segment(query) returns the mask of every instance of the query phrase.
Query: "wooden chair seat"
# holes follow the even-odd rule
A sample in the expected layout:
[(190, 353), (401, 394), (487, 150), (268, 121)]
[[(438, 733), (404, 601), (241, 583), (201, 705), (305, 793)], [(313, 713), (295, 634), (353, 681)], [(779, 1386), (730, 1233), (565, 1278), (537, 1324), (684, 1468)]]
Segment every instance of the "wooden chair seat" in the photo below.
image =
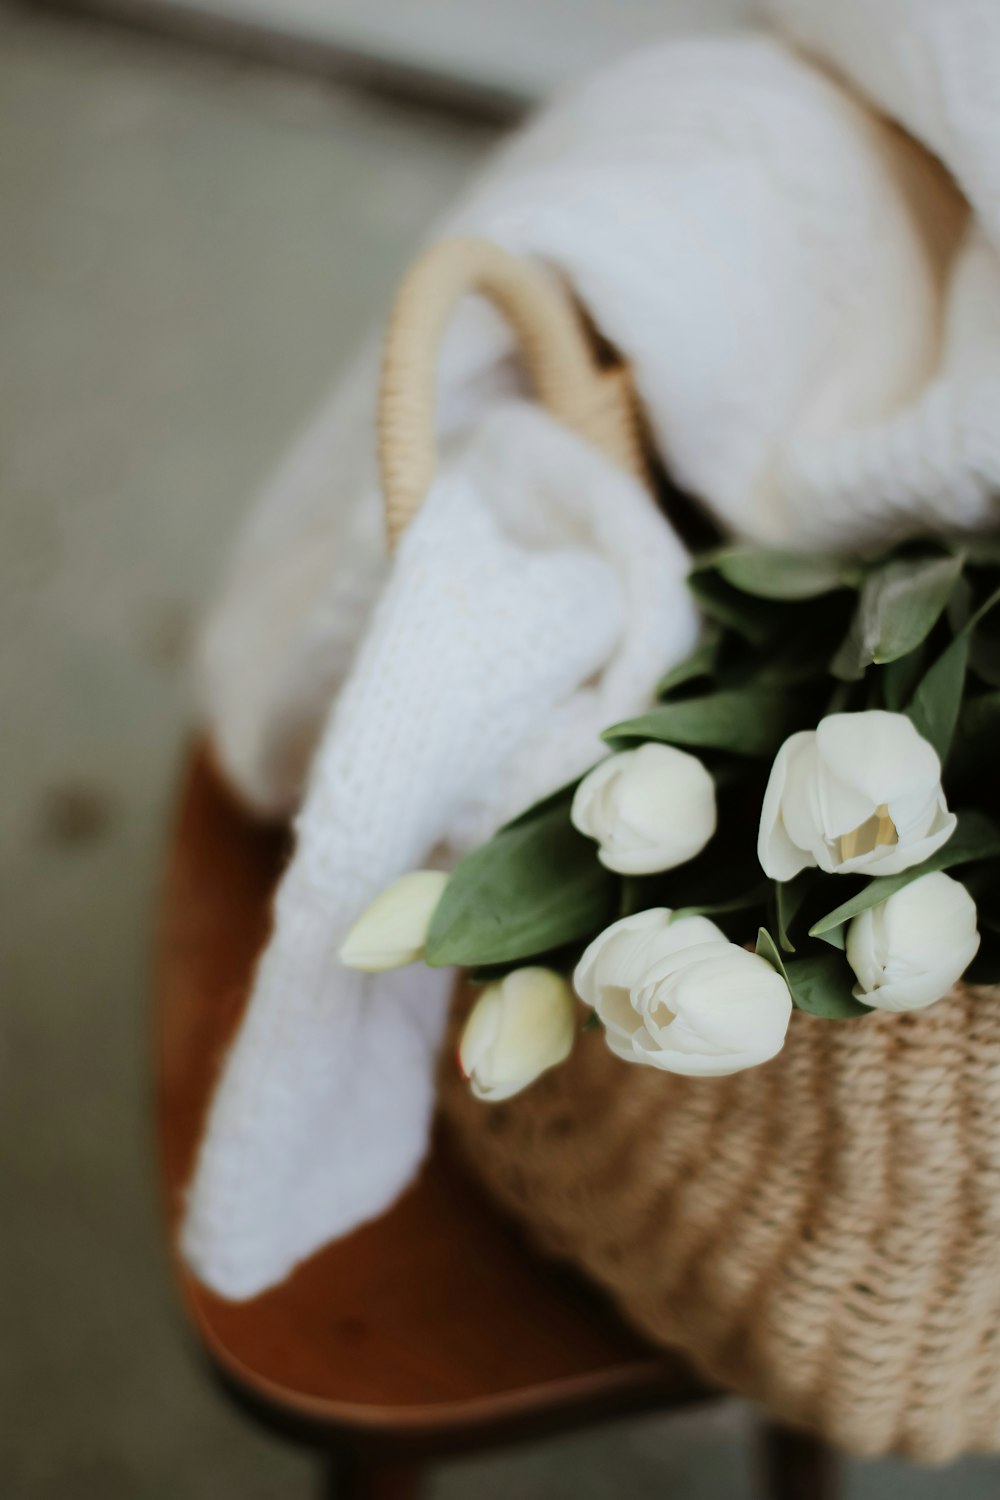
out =
[[(384, 1480), (395, 1462), (414, 1454), (439, 1456), (523, 1434), (549, 1432), (620, 1412), (677, 1406), (711, 1394), (684, 1363), (644, 1344), (589, 1285), (537, 1258), (461, 1169), (441, 1132), (419, 1181), (382, 1217), (310, 1258), (287, 1282), (246, 1303), (228, 1303), (201, 1287), (174, 1258), (182, 1294), (204, 1350), (230, 1389), (267, 1421), (353, 1457), (354, 1493), (402, 1494), (402, 1482)], [(286, 836), (241, 814), (201, 753), (188, 769), (169, 854), (157, 970), (156, 1067), (161, 1172), (171, 1244), (220, 1059), (241, 1013), (257, 955), (267, 935), (271, 895), (286, 853)]]

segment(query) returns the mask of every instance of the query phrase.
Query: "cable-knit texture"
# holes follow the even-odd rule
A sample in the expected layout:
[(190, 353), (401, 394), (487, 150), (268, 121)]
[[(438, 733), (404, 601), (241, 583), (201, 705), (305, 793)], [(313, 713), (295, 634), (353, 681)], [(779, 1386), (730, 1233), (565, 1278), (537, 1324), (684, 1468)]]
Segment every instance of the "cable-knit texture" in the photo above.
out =
[(336, 952), (349, 927), (375, 895), (401, 873), (488, 837), (502, 820), (589, 767), (600, 755), (599, 729), (649, 702), (657, 675), (693, 647), (698, 621), (683, 584), (688, 558), (643, 486), (531, 405), (516, 402), (491, 414), (448, 460), (404, 541), (351, 675), (331, 714), (296, 826), (296, 852), (276, 896), (273, 933), (255, 978), (251, 1000), (213, 1101), (183, 1228), (182, 1251), (203, 1280), (228, 1297), (249, 1297), (287, 1274), (302, 1257), (386, 1207), (410, 1179), (426, 1149), (433, 1098), (434, 1055), (441, 1036), (449, 977), (430, 971), (365, 976), (342, 968)]
[[(474, 1099), (446, 1047), (440, 1071), (440, 1101), (461, 1149), (480, 1177), (545, 1250), (582, 1268), (611, 1293), (632, 1322), (652, 1339), (684, 1352), (705, 1375), (861, 1456), (897, 1451), (924, 1462), (943, 1462), (966, 1450), (1000, 1450), (1000, 1282), (996, 1250), (1000, 1221), (1000, 991), (961, 987), (927, 1011), (834, 1023), (795, 1013), (784, 1051), (764, 1066), (723, 1079), (688, 1079), (620, 1062), (596, 1032), (582, 1033), (570, 1059), (513, 1100), (489, 1106)], [(460, 985), (451, 1021), (456, 1035), (472, 995)]]

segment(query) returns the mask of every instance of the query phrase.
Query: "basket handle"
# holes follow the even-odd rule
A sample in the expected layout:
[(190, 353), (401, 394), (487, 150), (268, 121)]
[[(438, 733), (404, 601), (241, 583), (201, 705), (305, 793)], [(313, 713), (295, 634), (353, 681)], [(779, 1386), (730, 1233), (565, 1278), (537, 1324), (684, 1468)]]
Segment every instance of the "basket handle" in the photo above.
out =
[(640, 476), (646, 475), (636, 405), (626, 366), (602, 364), (581, 315), (565, 286), (537, 265), (514, 257), (483, 238), (457, 237), (439, 242), (419, 258), (402, 283), (390, 318), (383, 357), (379, 410), (379, 458), (389, 546), (392, 550), (420, 506), (434, 476), (437, 460), (435, 424), (438, 352), (452, 312), (462, 297), (476, 292), (488, 298), (511, 324), (535, 391), (544, 408), (623, 467)]

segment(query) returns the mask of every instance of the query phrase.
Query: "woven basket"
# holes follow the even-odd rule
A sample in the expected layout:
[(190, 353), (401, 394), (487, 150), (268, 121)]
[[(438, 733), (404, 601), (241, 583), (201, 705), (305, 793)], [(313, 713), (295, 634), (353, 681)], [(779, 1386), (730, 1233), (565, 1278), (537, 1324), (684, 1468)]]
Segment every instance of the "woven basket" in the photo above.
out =
[[(795, 1012), (784, 1050), (765, 1066), (722, 1079), (687, 1079), (624, 1064), (609, 1052), (599, 1031), (582, 1034), (570, 1060), (513, 1101), (491, 1106), (475, 1101), (449, 1059), (441, 1072), (440, 1103), (476, 1173), (547, 1251), (572, 1261), (608, 1290), (632, 1322), (652, 1338), (685, 1353), (708, 1377), (860, 1455), (897, 1451), (923, 1461), (944, 1461), (965, 1450), (1000, 1450), (1000, 991), (961, 987), (925, 1012), (829, 1023)], [(438, 342), (455, 301), (472, 290), (489, 296), (513, 324), (539, 399), (566, 423), (633, 471), (643, 472), (628, 372), (600, 362), (573, 302), (555, 280), (480, 241), (446, 241), (423, 258), (403, 287), (387, 343), (380, 438), (390, 537), (395, 540), (418, 505), (434, 471), (434, 372)], [(452, 1024), (457, 1030), (471, 997), (459, 984)]]

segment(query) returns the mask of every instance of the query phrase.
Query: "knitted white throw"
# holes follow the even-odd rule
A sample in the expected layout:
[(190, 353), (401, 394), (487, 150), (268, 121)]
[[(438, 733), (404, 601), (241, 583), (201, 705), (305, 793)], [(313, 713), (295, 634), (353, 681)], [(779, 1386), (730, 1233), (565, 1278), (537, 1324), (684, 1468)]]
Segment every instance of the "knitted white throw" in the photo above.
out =
[[(263, 496), (206, 632), (203, 657), (208, 717), (222, 763), (245, 797), (268, 813), (296, 805), (311, 763), (294, 859), (277, 896), (274, 934), (212, 1108), (182, 1238), (186, 1256), (204, 1280), (228, 1296), (249, 1296), (285, 1275), (301, 1257), (385, 1207), (413, 1174), (425, 1147), (446, 980), (419, 968), (365, 979), (339, 968), (334, 953), (346, 927), (378, 888), (446, 843), (451, 853), (595, 758), (597, 728), (645, 701), (658, 671), (689, 646), (694, 626), (680, 582), (683, 552), (636, 487), (538, 413), (496, 403), (514, 384), (507, 336), (487, 310), (472, 304), (457, 318), (441, 376), (444, 430), (462, 434), (401, 550), (353, 665), (349, 665), (385, 575), (373, 456), (374, 360), (366, 354)], [(792, 545), (852, 545), (941, 523), (973, 527), (994, 518), (1000, 454), (1000, 8), (985, 0), (767, 0), (767, 13), (927, 145), (953, 172), (973, 211), (930, 157), (781, 41), (755, 35), (668, 43), (607, 70), (556, 103), (513, 143), (447, 225), (553, 261), (569, 277), (600, 328), (628, 356), (667, 467), (735, 531)]]
[(482, 417), (469, 441), (457, 445), (408, 531), (352, 671), (329, 719), (297, 826), (297, 854), (277, 894), (274, 934), (258, 972), (252, 1001), (214, 1102), (184, 1234), (184, 1252), (208, 1282), (230, 1296), (248, 1296), (283, 1275), (302, 1254), (377, 1212), (405, 1185), (424, 1152), (432, 1102), (432, 1074), (451, 974), (425, 971), (367, 977), (341, 968), (336, 948), (362, 909), (394, 876), (422, 863), (446, 836), (452, 849), (483, 837), (504, 819), (598, 760), (600, 729), (649, 698), (660, 669), (694, 645), (698, 625), (683, 585), (687, 557), (642, 487), (530, 405), (510, 403)]

